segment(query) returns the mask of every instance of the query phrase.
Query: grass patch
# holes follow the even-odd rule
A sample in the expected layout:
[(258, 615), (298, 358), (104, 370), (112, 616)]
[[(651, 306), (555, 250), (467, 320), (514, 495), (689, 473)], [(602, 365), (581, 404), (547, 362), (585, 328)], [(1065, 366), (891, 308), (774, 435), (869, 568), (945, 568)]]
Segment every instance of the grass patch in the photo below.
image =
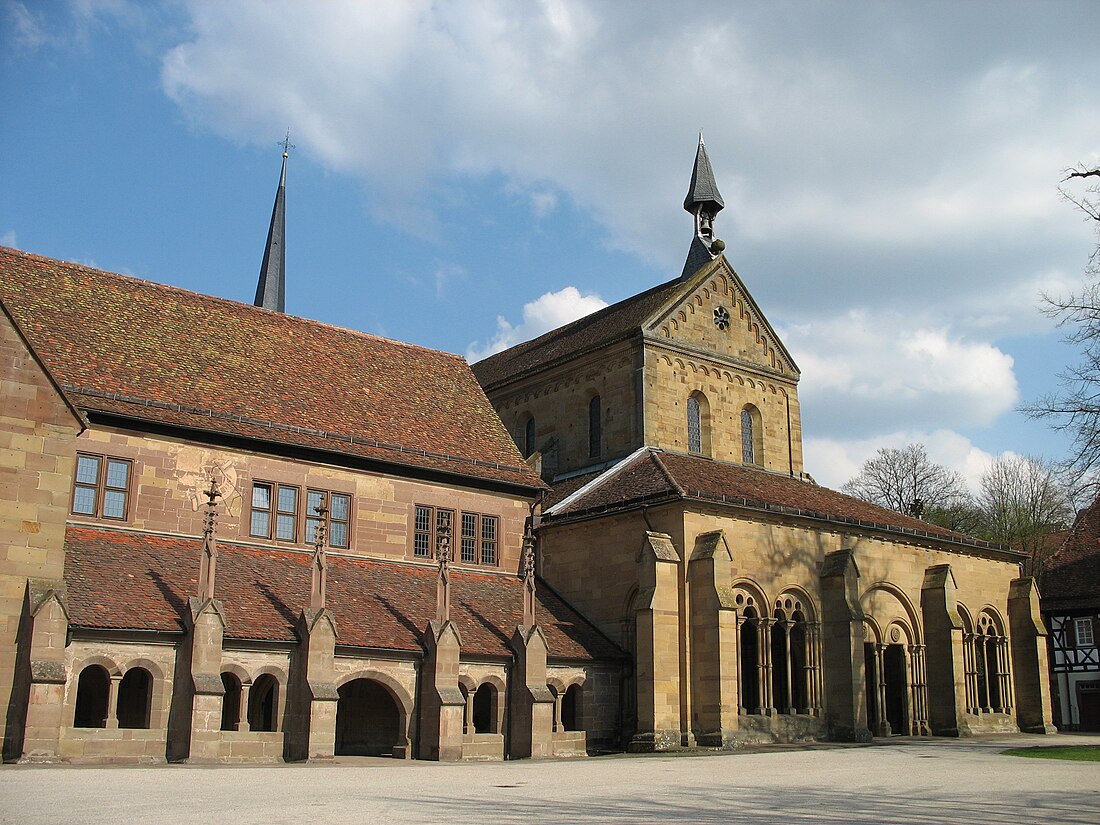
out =
[(1054, 759), (1076, 761), (1095, 761), (1100, 762), (1100, 745), (1086, 745), (1084, 746), (1051, 746), (1047, 747), (1041, 746), (1009, 749), (1001, 752), (1005, 755), (1045, 759)]

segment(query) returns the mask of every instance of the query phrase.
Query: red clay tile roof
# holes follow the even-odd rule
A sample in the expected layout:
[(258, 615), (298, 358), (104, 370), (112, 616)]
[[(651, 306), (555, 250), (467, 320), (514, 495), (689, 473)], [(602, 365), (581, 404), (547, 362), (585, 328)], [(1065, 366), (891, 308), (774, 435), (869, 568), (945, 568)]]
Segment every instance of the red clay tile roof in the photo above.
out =
[(474, 364), (472, 368), (479, 381), (487, 389), (520, 375), (566, 361), (586, 351), (615, 342), (640, 331), (642, 323), (675, 294), (686, 283), (677, 278), (600, 310), (532, 340), (517, 345)]
[[(74, 626), (100, 629), (181, 631), (189, 597), (195, 594), (201, 547), (199, 540), (70, 525), (66, 532), (66, 579), (70, 620)], [(435, 612), (436, 572), (434, 568), (345, 556), (329, 556), (328, 603), (338, 628), (338, 645), (422, 652), (421, 635)], [(295, 642), (294, 627), (302, 608), (308, 606), (311, 580), (311, 554), (291, 551), (222, 544), (219, 549), (215, 595), (225, 604), (227, 638)], [(512, 576), (452, 570), (452, 616), (462, 636), (464, 653), (511, 656), (510, 638), (522, 618), (522, 580)], [(579, 660), (619, 658), (622, 651), (540, 582), (536, 617), (546, 636), (551, 658)]]
[(318, 447), (385, 461), (535, 487), (544, 486), (523, 460), (464, 360), (456, 356), (221, 299), (0, 247), (0, 295), (39, 355), (79, 407), (305, 447)]
[(870, 528), (904, 533), (992, 550), (1014, 556), (1019, 555), (970, 537), (896, 512), (815, 484), (740, 464), (723, 462), (692, 455), (650, 450), (634, 459), (632, 463), (549, 518), (554, 519), (621, 508), (639, 503), (678, 499), (697, 499), (834, 521)]
[(1100, 607), (1100, 495), (1091, 505), (1080, 512), (1073, 526), (1066, 534), (1061, 547), (1045, 560), (1040, 589), (1043, 611)]

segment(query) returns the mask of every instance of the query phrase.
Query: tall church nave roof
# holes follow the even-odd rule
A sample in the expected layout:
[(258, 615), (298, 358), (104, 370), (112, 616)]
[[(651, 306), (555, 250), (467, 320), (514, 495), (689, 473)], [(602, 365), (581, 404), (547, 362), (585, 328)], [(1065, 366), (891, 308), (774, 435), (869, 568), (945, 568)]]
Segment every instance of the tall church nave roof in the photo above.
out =
[(0, 297), (41, 359), (75, 405), (83, 410), (280, 445), (285, 445), (535, 489), (545, 485), (525, 463), (464, 360), (458, 356), (176, 288), (0, 247)]

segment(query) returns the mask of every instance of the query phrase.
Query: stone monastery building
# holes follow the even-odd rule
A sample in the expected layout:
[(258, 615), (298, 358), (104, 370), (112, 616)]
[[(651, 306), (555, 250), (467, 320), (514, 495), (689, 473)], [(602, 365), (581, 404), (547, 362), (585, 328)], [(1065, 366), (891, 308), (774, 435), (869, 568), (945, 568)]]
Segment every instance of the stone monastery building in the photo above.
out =
[(1021, 555), (819, 487), (804, 471), (797, 366), (725, 257), (712, 225), (723, 204), (701, 140), (685, 206), (696, 226), (682, 276), (471, 366), (456, 356), (287, 315), (283, 307), (285, 157), (255, 307), (8, 249), (0, 249), (0, 692), (5, 760), (255, 762), (367, 754), (445, 760), (572, 756), (608, 749), (654, 750), (821, 738), (859, 741), (893, 734), (963, 735), (985, 731), (1051, 732), (1046, 643), (1034, 582), (1019, 576)]

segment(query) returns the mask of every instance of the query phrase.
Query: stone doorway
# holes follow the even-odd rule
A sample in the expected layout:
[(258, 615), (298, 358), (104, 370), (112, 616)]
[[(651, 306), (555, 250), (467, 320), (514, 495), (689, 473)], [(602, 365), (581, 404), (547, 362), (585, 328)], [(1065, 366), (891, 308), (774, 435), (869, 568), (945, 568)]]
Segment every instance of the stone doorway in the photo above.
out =
[(401, 710), (388, 689), (379, 682), (366, 678), (359, 678), (342, 685), (339, 689), (337, 709), (335, 755), (382, 756), (391, 756), (401, 737)]
[(883, 657), (884, 713), (888, 726), (888, 730), (891, 735), (904, 735), (909, 733), (908, 716), (908, 685), (905, 646), (900, 644), (888, 644), (885, 649)]

